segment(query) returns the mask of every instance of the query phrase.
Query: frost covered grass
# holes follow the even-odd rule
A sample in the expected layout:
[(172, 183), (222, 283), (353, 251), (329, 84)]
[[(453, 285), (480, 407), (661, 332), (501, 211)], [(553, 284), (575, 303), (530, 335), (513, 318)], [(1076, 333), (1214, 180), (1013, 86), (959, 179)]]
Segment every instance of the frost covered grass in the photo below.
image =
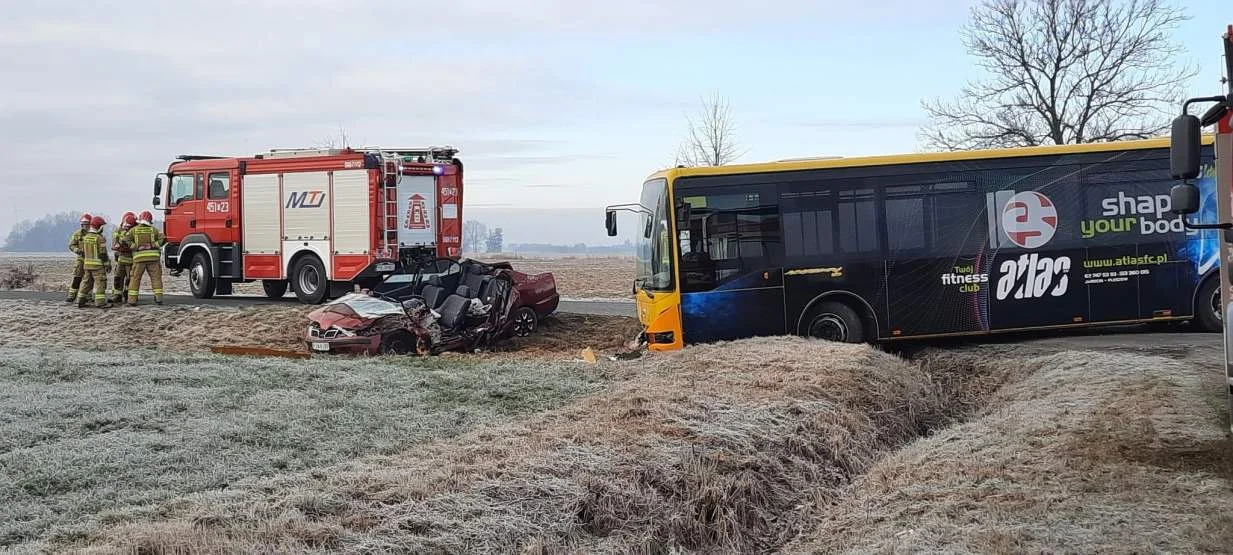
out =
[(639, 361), (603, 364), (618, 378), (610, 389), (525, 420), (481, 427), (452, 440), (435, 441), (414, 449), (271, 478), (174, 502), (109, 527), (82, 543), (102, 552), (314, 552), (325, 551), (441, 553), (528, 552), (763, 552), (785, 543), (809, 523), (798, 518), (801, 508), (826, 498), (892, 448), (957, 419), (971, 410), (964, 402), (976, 395), (966, 385), (987, 382), (916, 365), (866, 347), (789, 338), (700, 346)]
[(518, 361), (385, 358), (298, 361), (134, 352), (100, 352), (0, 347), (0, 547), (36, 546), (45, 541), (68, 542), (84, 538), (100, 526), (157, 510), (160, 502), (188, 494), (229, 490), (274, 474), (304, 471), (367, 455), (412, 452), (428, 441), (456, 436), (480, 425), (552, 408), (603, 387), (601, 378), (575, 365)]
[[(20, 550), (162, 553), (207, 552), (624, 553), (716, 552), (1035, 553), (1222, 552), (1233, 543), (1233, 458), (1224, 430), (1218, 336), (1146, 333), (1133, 336), (1060, 337), (1017, 344), (917, 351), (912, 361), (859, 346), (791, 338), (744, 340), (592, 366), (567, 362), (456, 358), (375, 360), (267, 361), (257, 387), (215, 357), (167, 358), (147, 363), (118, 355), (0, 350), (27, 362), (3, 369), (2, 380), (27, 389), (2, 398), (6, 428), (30, 406), (43, 424), (20, 434), (30, 446), (3, 446), (0, 470), (25, 464), (0, 496), (0, 520), (11, 520), (5, 542)], [(53, 363), (34, 380), (22, 377), (55, 357), (101, 361), (93, 370)], [(167, 418), (176, 401), (187, 404), (192, 417)], [(162, 387), (211, 392), (198, 396), (159, 394)], [(128, 421), (105, 415), (113, 406), (130, 407)], [(233, 466), (249, 469), (241, 477), (221, 476)], [(95, 408), (88, 421), (76, 406)], [(50, 448), (36, 459), (24, 451)]]
[(1093, 338), (1093, 347), (1116, 346), (1103, 351), (1057, 350), (1040, 343), (1032, 348), (992, 347), (948, 354), (1013, 376), (976, 418), (915, 442), (876, 463), (834, 502), (814, 505), (812, 518), (819, 525), (785, 550), (800, 553), (1227, 553), (1233, 544), (1233, 447), (1225, 432), (1221, 366), (1215, 365), (1219, 338), (1211, 335), (1200, 341), (1215, 348), (1201, 349), (1181, 338), (1159, 346), (1159, 337), (1133, 342)]

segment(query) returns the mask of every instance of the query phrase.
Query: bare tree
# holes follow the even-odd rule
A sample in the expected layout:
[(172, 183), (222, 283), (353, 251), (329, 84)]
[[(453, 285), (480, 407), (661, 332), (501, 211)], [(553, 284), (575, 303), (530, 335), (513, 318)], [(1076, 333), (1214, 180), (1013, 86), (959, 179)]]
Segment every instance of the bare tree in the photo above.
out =
[(350, 146), (348, 135), (344, 127), (340, 124), (338, 128), (338, 136), (328, 135), (322, 141), (322, 147), (330, 149), (339, 148), (349, 148)]
[(922, 103), (932, 122), (920, 132), (926, 147), (949, 150), (1113, 141), (1149, 137), (1165, 131), (1172, 107), (1182, 95), (1185, 82), (1196, 73), (1196, 68), (1176, 63), (1184, 48), (1171, 40), (1171, 32), (1187, 17), (1181, 8), (1163, 0), (987, 0), (972, 9), (970, 22), (962, 29), (963, 44), (988, 76), (968, 83), (954, 101), (928, 100)]
[(678, 147), (674, 165), (695, 166), (720, 166), (730, 163), (740, 157), (743, 153), (735, 139), (736, 124), (733, 118), (730, 105), (717, 93), (711, 97), (703, 100), (701, 110), (696, 118), (686, 116), (687, 126), (687, 136)]
[(488, 228), (484, 223), (474, 220), (466, 220), (463, 224), (462, 251), (470, 254), (479, 253), (484, 251), (489, 234)]

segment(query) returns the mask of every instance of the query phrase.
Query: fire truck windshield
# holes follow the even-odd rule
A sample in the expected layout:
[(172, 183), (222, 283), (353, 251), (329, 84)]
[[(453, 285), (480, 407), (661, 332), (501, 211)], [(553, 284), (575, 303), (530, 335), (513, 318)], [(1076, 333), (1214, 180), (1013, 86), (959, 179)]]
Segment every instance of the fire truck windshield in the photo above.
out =
[(184, 175), (176, 175), (172, 177), (169, 195), (169, 206), (173, 206), (179, 203), (192, 198), (194, 193), (194, 174), (186, 174)]

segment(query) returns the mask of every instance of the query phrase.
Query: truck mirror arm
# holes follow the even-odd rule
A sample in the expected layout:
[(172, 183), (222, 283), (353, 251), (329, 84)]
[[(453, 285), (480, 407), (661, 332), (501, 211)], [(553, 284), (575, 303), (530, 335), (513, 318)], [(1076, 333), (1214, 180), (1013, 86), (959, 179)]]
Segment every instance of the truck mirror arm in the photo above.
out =
[(1183, 217), (1182, 219), (1184, 227), (1187, 229), (1197, 230), (1214, 229), (1220, 229), (1222, 230), (1233, 229), (1233, 223), (1224, 222), (1226, 223), (1204, 224), (1191, 224), (1187, 218)]

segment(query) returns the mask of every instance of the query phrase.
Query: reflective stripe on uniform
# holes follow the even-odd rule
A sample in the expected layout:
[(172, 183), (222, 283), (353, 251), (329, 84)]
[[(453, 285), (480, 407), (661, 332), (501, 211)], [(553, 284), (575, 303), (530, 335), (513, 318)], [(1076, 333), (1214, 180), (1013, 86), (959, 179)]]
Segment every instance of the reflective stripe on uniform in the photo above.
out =
[(158, 230), (150, 226), (144, 224), (141, 224), (129, 230), (128, 234), (132, 244), (132, 258), (134, 262), (151, 261), (159, 261), (161, 254), (160, 250), (162, 239)]
[(81, 244), (84, 268), (94, 270), (103, 268), (104, 264), (101, 256), (105, 247), (105, 240), (97, 233), (92, 232), (87, 234), (81, 239)]

